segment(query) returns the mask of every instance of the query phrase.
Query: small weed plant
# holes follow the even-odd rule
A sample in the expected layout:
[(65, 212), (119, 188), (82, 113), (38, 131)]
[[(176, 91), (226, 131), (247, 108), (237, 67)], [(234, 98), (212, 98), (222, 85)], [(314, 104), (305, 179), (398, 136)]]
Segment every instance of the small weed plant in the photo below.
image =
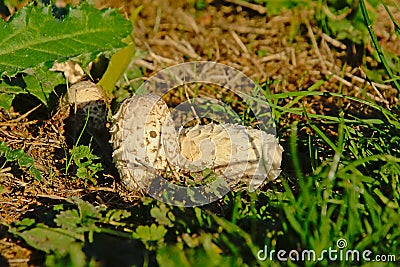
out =
[(42, 175), (40, 171), (34, 166), (34, 159), (26, 154), (22, 149), (12, 149), (5, 144), (4, 142), (0, 142), (0, 159), (3, 162), (1, 168), (0, 166), (0, 170), (5, 168), (4, 167), (9, 163), (11, 163), (15, 162), (21, 169), (26, 170), (32, 175), (35, 179), (40, 180), (42, 179)]
[(70, 152), (70, 158), (66, 163), (65, 174), (68, 175), (68, 172), (72, 163), (74, 163), (77, 168), (76, 171), (76, 176), (80, 179), (87, 181), (91, 181), (95, 186), (97, 183), (96, 178), (98, 177), (98, 173), (103, 170), (103, 166), (99, 161), (101, 157), (94, 155), (91, 146), (91, 140), (89, 145), (79, 145), (80, 141), (89, 121), (90, 113), (90, 108), (86, 117), (85, 123), (76, 142), (74, 146)]

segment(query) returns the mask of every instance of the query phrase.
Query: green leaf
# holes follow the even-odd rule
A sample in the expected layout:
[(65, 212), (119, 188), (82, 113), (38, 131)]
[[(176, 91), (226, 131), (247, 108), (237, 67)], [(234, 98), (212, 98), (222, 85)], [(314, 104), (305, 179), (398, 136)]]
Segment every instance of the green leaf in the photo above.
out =
[(34, 178), (39, 181), (42, 179), (42, 175), (40, 171), (36, 168), (33, 166), (32, 165), (29, 169), (29, 171)]
[(152, 224), (151, 226), (142, 225), (138, 226), (136, 230), (133, 234), (134, 238), (138, 238), (142, 240), (143, 241), (157, 241), (163, 239), (163, 238), (167, 232), (167, 231), (163, 225), (157, 226), (156, 224)]
[(89, 176), (88, 169), (85, 167), (78, 167), (76, 174), (79, 178), (84, 179), (84, 180), (89, 178)]
[(88, 202), (79, 198), (75, 197), (72, 198), (74, 202), (78, 207), (80, 215), (83, 221), (93, 221), (99, 218), (101, 218), (101, 212), (102, 208), (99, 206), (95, 206)]
[(78, 178), (85, 180), (90, 180), (93, 184), (97, 183), (95, 179), (99, 171), (103, 170), (103, 167), (101, 163), (96, 163), (93, 161), (100, 159), (99, 157), (93, 154), (89, 146), (79, 145), (81, 146), (76, 146), (72, 149), (71, 154), (72, 159), (75, 163), (78, 168), (76, 174)]
[(78, 206), (78, 209), (74, 209), (70, 210), (62, 211), (58, 214), (54, 220), (56, 224), (64, 229), (76, 234), (76, 238), (84, 241), (84, 233), (89, 232), (89, 241), (91, 242), (90, 238), (93, 236), (93, 232), (99, 232), (100, 228), (96, 224), (97, 221), (101, 220), (100, 208), (94, 206), (88, 202), (77, 198), (72, 198), (73, 202)]
[(56, 250), (54, 254), (47, 254), (46, 256), (46, 260), (43, 266), (62, 267), (67, 266), (82, 267), (99, 266), (95, 264), (90, 264), (94, 262), (88, 263), (86, 257), (86, 256), (83, 250), (82, 249), (82, 245), (79, 243), (72, 243), (68, 250), (68, 252), (64, 254), (61, 254), (58, 252)]
[(4, 142), (0, 142), (0, 156), (2, 156), (9, 152), (11, 150)]
[(15, 157), (18, 161), (18, 165), (22, 167), (29, 167), (33, 165), (34, 163), (34, 161), (32, 157), (27, 156), (23, 150), (19, 149), (18, 150), (14, 150)]
[(0, 157), (4, 155), (6, 162), (18, 161), (17, 162), (20, 167), (22, 167), (27, 168), (31, 175), (33, 175), (35, 179), (39, 180), (43, 179), (40, 171), (34, 167), (34, 159), (26, 154), (23, 150), (19, 149), (13, 150), (7, 146), (4, 142), (0, 142)]
[[(133, 30), (130, 37), (129, 35), (124, 41), (127, 45), (127, 46), (115, 53), (111, 58), (110, 63), (107, 69), (102, 78), (99, 82), (98, 85), (102, 87), (105, 94), (108, 98), (112, 95), (115, 85), (122, 76), (132, 62), (136, 51), (136, 45), (131, 37), (134, 33)], [(135, 23), (136, 18), (141, 10), (143, 6), (139, 6), (133, 13), (130, 18), (132, 25)]]
[(124, 219), (126, 219), (131, 216), (131, 212), (130, 212), (126, 210), (115, 210), (113, 209), (108, 211), (105, 217), (106, 217), (105, 222), (109, 223), (114, 222), (112, 223), (118, 222)]
[(42, 64), (34, 68), (25, 71), (28, 75), (24, 77), (24, 81), (26, 84), (26, 91), (33, 95), (43, 102), (43, 103), (47, 105), (49, 101), (49, 97), (52, 92), (57, 85), (65, 84), (65, 79), (62, 74), (63, 73), (49, 71), (50, 65)]
[(17, 154), (19, 153), (14, 150), (9, 149), (11, 150), (7, 151), (6, 152), (4, 155), (4, 157), (7, 159), (5, 160), (9, 162), (17, 160)]
[(10, 228), (9, 232), (25, 240), (28, 245), (34, 248), (48, 253), (52, 251), (56, 251), (62, 254), (64, 254), (68, 251), (70, 246), (76, 242), (76, 238), (73, 234), (68, 231), (62, 229), (54, 228), (50, 228), (43, 224), (39, 223), (39, 224), (34, 225), (35, 227), (29, 230), (21, 231), (17, 228)]
[(74, 209), (70, 210), (68, 210), (60, 212), (61, 213), (55, 216), (57, 217), (53, 220), (57, 225), (68, 230), (72, 230), (78, 232), (77, 229), (78, 229), (77, 225), (80, 224), (81, 220), (79, 216), (78, 210)]
[(152, 224), (151, 226), (143, 225), (141, 225), (137, 227), (135, 232), (133, 233), (132, 234), (133, 238), (139, 239), (143, 242), (147, 249), (151, 250), (164, 243), (164, 237), (167, 233), (167, 229), (162, 225), (157, 226), (156, 224)]
[(211, 234), (203, 234), (197, 238), (199, 243), (203, 246), (184, 250), (178, 245), (171, 245), (163, 247), (157, 250), (157, 254), (156, 256), (157, 262), (161, 267), (168, 266), (204, 266), (211, 267), (246, 266), (240, 258), (231, 256), (225, 256), (221, 255), (221, 250), (212, 242), (212, 238)]
[(0, 108), (5, 108), (3, 109), (9, 110), (11, 108), (13, 99), (14, 99), (15, 95), (5, 94), (0, 93)]
[(159, 224), (168, 226), (169, 227), (173, 227), (174, 225), (173, 221), (175, 221), (175, 218), (172, 212), (171, 213), (169, 209), (163, 202), (162, 204), (161, 202), (160, 207), (154, 206), (150, 211), (151, 216), (156, 219), (156, 220)]
[[(92, 154), (91, 150), (89, 146), (80, 145), (74, 147), (71, 152), (74, 162), (80, 167), (85, 167), (90, 164), (93, 160), (99, 159), (99, 157), (93, 154)], [(81, 161), (85, 159), (88, 161)], [(87, 165), (84, 163), (89, 162)]]
[(0, 75), (6, 74), (10, 76), (25, 69), (35, 67), (44, 62), (63, 61), (84, 54), (99, 53), (112, 50), (125, 46), (120, 40), (131, 32), (131, 23), (127, 20), (115, 9), (98, 10), (85, 3), (77, 7), (71, 9), (65, 19), (61, 21), (53, 17), (51, 13), (51, 7), (44, 7), (29, 5), (21, 10), (8, 22), (0, 21), (0, 27), (2, 32), (0, 42)]
[(157, 260), (158, 264), (162, 267), (167, 266), (180, 266), (184, 267), (184, 266), (188, 267), (192, 266), (189, 259), (187, 257), (182, 249), (176, 246), (169, 246), (167, 247), (161, 248), (161, 249), (157, 251)]
[(111, 96), (114, 89), (116, 83), (124, 73), (131, 62), (134, 56), (136, 49), (135, 43), (132, 43), (120, 50), (112, 56), (109, 66), (106, 71), (99, 83), (99, 84), (103, 89), (107, 96)]
[(31, 218), (25, 218), (23, 219), (19, 222), (18, 222), (16, 226), (17, 231), (22, 231), (26, 229), (28, 229), (35, 225), (35, 220)]
[(8, 85), (4, 82), (0, 84), (0, 108), (4, 108), (4, 109), (8, 110), (11, 108), (12, 102), (15, 97), (16, 94), (20, 93), (24, 93), (26, 92), (22, 87)]

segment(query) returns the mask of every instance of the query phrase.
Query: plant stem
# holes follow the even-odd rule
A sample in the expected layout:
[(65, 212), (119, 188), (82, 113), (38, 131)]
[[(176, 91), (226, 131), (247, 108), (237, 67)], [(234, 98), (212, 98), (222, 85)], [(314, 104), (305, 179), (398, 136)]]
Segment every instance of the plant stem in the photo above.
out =
[(370, 20), (365, 4), (364, 0), (360, 0), (360, 5), (364, 20), (371, 38), (375, 48), (382, 63), (383, 64), (386, 71), (399, 93), (400, 91), (400, 85), (395, 78), (390, 67), (386, 61), (382, 50), (379, 44), (376, 36), (373, 30), (371, 21)]

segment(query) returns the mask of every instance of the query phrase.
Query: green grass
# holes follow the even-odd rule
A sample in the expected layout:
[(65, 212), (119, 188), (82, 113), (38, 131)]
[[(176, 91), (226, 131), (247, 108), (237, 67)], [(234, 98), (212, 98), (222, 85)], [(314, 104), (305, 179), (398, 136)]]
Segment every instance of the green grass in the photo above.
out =
[[(395, 87), (399, 92), (400, 90), (400, 85), (397, 80), (394, 76), (393, 72), (387, 62), (384, 54), (378, 42), (378, 40), (374, 32), (372, 27), (372, 23), (367, 10), (364, 0), (360, 0), (360, 6), (365, 24), (367, 26), (368, 32), (372, 40), (372, 42), (378, 54), (380, 60), (384, 66), (385, 69), (390, 79), (393, 83)], [(397, 34), (398, 34), (399, 30), (398, 26), (394, 20), (394, 19), (392, 15), (388, 9), (386, 5), (384, 5), (385, 8), (390, 17), (394, 24), (395, 25)]]

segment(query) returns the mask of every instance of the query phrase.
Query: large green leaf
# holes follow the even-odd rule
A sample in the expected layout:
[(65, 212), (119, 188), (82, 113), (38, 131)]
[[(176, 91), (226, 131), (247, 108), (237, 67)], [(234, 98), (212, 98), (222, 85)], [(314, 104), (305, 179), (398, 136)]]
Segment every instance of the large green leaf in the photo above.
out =
[(36, 249), (49, 253), (53, 251), (63, 254), (67, 253), (71, 245), (76, 244), (82, 247), (82, 243), (80, 241), (84, 240), (84, 235), (79, 233), (72, 232), (67, 229), (56, 228), (52, 228), (44, 224), (40, 223), (36, 223), (34, 219), (25, 218), (19, 222), (14, 223), (14, 227), (9, 227), (9, 233), (13, 234), (25, 240), (28, 245)]
[(62, 20), (57, 19), (52, 16), (50, 7), (42, 7), (31, 5), (24, 8), (16, 14), (10, 22), (5, 22), (0, 20), (1, 35), (0, 40), (0, 75), (5, 74), (9, 76), (13, 75), (18, 72), (38, 65), (42, 63), (56, 60), (60, 61), (64, 61), (69, 58), (85, 54), (102, 53), (100, 52), (110, 51), (125, 45), (121, 40), (131, 32), (131, 23), (118, 13), (118, 10), (109, 9), (105, 10), (98, 10), (87, 4), (82, 5), (71, 9), (66, 17)]

